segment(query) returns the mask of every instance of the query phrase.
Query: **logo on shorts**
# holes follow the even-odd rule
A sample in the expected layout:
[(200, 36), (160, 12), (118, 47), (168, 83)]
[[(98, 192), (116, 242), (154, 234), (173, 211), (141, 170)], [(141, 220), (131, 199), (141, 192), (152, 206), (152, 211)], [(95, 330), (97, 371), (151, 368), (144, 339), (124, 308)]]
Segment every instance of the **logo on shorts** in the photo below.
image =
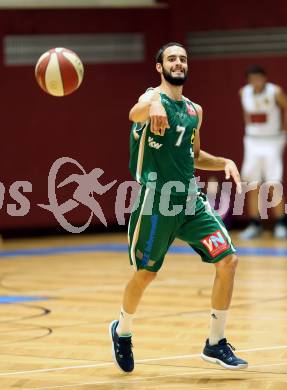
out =
[(207, 236), (202, 240), (201, 241), (203, 244), (207, 249), (210, 255), (214, 258), (226, 250), (230, 247), (224, 236), (222, 234), (220, 230), (218, 230), (213, 233)]

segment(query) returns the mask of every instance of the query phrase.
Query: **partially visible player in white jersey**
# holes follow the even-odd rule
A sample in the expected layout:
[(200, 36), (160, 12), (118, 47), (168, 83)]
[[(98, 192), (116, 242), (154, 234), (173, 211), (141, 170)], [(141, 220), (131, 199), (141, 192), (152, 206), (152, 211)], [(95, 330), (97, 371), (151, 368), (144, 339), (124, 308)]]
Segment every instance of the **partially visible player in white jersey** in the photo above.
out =
[(280, 193), (281, 184), (283, 179), (283, 153), (286, 142), (287, 120), (287, 97), (280, 86), (274, 84), (267, 81), (265, 70), (257, 65), (253, 65), (247, 70), (246, 74), (248, 83), (239, 91), (242, 105), (245, 124), (244, 151), (244, 159), (242, 169), (242, 177), (243, 181), (252, 182), (259, 182), (256, 189), (247, 193), (247, 203), (250, 222), (246, 229), (240, 235), (240, 239), (251, 239), (257, 237), (262, 233), (262, 229), (259, 210), (260, 206), (259, 193), (259, 186), (262, 182), (266, 182), (274, 184), (273, 191), (273, 197), (274, 201), (280, 195), (281, 201), (272, 209), (275, 220), (273, 235), (277, 238), (287, 238), (287, 227), (285, 211), (285, 202)]

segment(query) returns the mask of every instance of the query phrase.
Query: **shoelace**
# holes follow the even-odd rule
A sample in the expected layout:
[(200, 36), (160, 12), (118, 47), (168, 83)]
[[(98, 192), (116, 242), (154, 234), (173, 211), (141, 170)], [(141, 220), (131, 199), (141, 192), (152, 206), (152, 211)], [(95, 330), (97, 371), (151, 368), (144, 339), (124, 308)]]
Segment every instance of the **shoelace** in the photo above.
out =
[(223, 351), (227, 358), (231, 357), (229, 356), (234, 356), (233, 351), (235, 351), (235, 349), (230, 343), (226, 342), (222, 347)]
[(119, 340), (117, 344), (119, 355), (124, 356), (122, 357), (130, 356), (133, 345), (131, 341), (131, 338), (127, 337), (129, 338), (121, 338), (120, 341)]

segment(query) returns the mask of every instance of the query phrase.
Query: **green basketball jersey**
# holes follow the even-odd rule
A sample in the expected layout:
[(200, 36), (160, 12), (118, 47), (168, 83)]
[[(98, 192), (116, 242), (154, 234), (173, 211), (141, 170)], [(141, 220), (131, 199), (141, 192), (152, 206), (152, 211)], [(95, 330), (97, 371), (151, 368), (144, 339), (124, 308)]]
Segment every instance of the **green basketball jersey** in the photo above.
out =
[(180, 101), (173, 100), (161, 92), (161, 101), (167, 113), (170, 128), (165, 130), (164, 136), (155, 135), (151, 132), (149, 121), (144, 124), (136, 123), (132, 125), (130, 137), (130, 170), (133, 177), (140, 183), (149, 187), (153, 181), (156, 185), (156, 190), (161, 192), (163, 185), (167, 190), (166, 182), (178, 182), (178, 188), (174, 187), (170, 183), (172, 195), (185, 195), (197, 192), (194, 176), (194, 159), (193, 146), (195, 131), (198, 125), (199, 118), (195, 108), (191, 101), (185, 97)]

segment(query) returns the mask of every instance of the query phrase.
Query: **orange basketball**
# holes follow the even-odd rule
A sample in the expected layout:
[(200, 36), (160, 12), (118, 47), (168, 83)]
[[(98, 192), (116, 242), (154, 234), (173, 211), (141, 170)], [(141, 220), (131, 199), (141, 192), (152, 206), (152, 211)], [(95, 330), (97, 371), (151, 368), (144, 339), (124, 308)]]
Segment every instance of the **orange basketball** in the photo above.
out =
[(64, 48), (54, 48), (42, 54), (38, 61), (35, 68), (35, 77), (40, 87), (49, 94), (55, 96), (63, 96), (68, 95), (78, 89), (83, 79), (84, 69), (81, 59), (71, 50)]

